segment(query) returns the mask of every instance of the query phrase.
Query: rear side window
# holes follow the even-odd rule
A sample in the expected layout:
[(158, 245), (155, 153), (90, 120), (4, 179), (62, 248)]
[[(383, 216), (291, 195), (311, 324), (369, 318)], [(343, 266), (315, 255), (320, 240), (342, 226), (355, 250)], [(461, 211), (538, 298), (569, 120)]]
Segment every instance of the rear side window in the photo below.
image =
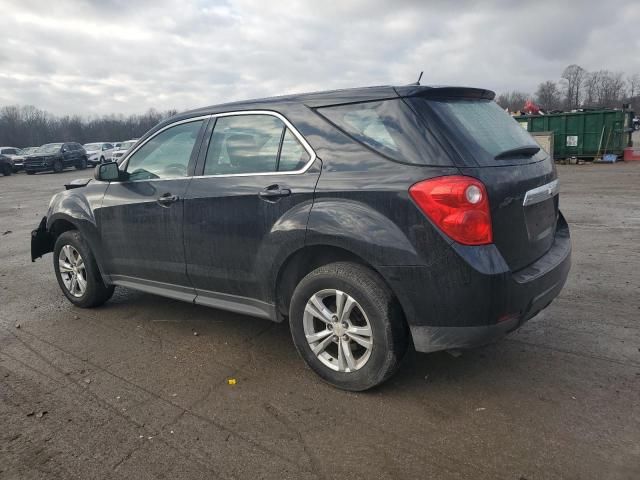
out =
[(409, 106), (404, 103), (402, 99), (393, 99), (380, 101), (318, 108), (318, 112), (338, 128), (359, 142), (373, 150), (391, 159), (405, 163), (424, 165), (449, 165), (450, 163), (441, 153), (434, 144), (433, 138), (424, 124)]
[(286, 126), (283, 121), (273, 115), (259, 114), (245, 115), (224, 116), (217, 119), (207, 153), (204, 170), (204, 175), (250, 174), (261, 173), (268, 173), (280, 171), (296, 171), (302, 169), (310, 160), (309, 154), (296, 137)]
[[(496, 157), (506, 152), (527, 147), (538, 148), (538, 145), (528, 132), (524, 129), (497, 104), (491, 100), (467, 99), (433, 100), (418, 99), (418, 106), (422, 101), (425, 107), (427, 102), (443, 119), (452, 132), (452, 137), (463, 138), (470, 145), (476, 159), (481, 165), (504, 164), (504, 160), (494, 161)], [(522, 160), (526, 160), (528, 155), (522, 154)], [(538, 159), (537, 154), (534, 159)]]

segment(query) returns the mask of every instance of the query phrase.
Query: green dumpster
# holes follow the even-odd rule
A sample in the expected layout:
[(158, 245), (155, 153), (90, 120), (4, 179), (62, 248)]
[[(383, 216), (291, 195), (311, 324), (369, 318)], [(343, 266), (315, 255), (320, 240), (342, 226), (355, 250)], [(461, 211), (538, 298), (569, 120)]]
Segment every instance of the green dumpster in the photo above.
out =
[(592, 158), (605, 153), (610, 153), (622, 156), (624, 148), (631, 145), (632, 122), (634, 115), (630, 110), (599, 110), (591, 111), (568, 112), (542, 115), (526, 115), (514, 117), (520, 124), (530, 132), (553, 132), (554, 138), (554, 158), (559, 159), (571, 157), (584, 158)]

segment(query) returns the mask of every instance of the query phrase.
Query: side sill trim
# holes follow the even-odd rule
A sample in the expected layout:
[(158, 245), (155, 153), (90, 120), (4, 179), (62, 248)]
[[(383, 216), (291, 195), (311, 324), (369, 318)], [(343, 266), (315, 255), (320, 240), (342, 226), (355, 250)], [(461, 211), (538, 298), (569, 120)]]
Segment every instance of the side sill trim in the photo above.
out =
[(196, 296), (194, 303), (201, 305), (217, 308), (233, 312), (266, 319), (277, 322), (278, 320), (276, 313), (275, 305), (251, 298), (209, 291), (196, 289)]
[(189, 287), (184, 287), (172, 284), (136, 278), (123, 275), (111, 275), (111, 283), (115, 285), (121, 286), (156, 295), (188, 302), (193, 303), (196, 295), (194, 289)]
[(277, 322), (280, 321), (276, 313), (275, 305), (258, 300), (246, 297), (203, 290), (199, 290), (188, 287), (121, 275), (111, 275), (112, 284), (156, 295), (228, 311), (254, 317), (262, 318)]

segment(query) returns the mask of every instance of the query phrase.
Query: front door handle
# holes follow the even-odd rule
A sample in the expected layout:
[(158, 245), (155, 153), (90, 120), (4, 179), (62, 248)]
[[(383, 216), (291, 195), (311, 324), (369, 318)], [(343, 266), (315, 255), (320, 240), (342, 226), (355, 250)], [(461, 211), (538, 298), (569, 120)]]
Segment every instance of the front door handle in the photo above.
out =
[(280, 186), (276, 184), (277, 185), (271, 185), (260, 191), (258, 195), (263, 201), (273, 202), (277, 201), (281, 198), (291, 195), (291, 190), (286, 188), (280, 188)]
[(158, 198), (157, 201), (161, 206), (163, 206), (167, 207), (179, 200), (179, 197), (170, 193), (165, 193)]

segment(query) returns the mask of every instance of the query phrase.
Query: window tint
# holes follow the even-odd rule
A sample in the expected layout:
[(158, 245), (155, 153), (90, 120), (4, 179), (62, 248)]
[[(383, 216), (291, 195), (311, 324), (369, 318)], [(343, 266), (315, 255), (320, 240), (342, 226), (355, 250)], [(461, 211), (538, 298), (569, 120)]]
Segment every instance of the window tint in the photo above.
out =
[(190, 157), (203, 121), (195, 121), (174, 126), (158, 134), (147, 142), (130, 157), (126, 169), (129, 175), (129, 180), (143, 180), (161, 178), (172, 178), (186, 176)]
[(303, 146), (291, 131), (287, 128), (283, 139), (278, 168), (279, 171), (294, 171), (302, 168), (310, 161), (310, 156)]
[(378, 152), (392, 159), (407, 163), (420, 164), (439, 164), (443, 162), (438, 151), (434, 151), (433, 142), (425, 127), (411, 109), (400, 99), (380, 101), (320, 108), (318, 112), (339, 128), (361, 143)]
[(240, 115), (236, 116), (219, 117), (216, 122), (207, 154), (204, 171), (204, 175), (275, 172), (277, 168), (277, 158), (284, 127), (283, 121), (273, 116), (267, 115)]

